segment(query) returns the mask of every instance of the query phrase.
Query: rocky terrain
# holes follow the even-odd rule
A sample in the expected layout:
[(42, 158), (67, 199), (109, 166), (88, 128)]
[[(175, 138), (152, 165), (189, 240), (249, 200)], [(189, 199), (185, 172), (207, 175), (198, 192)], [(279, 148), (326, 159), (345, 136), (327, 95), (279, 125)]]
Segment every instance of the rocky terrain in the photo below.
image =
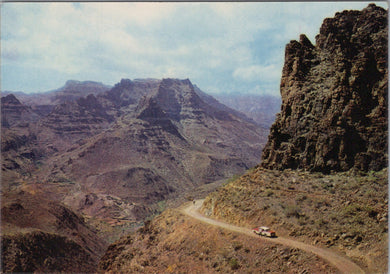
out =
[[(256, 164), (266, 140), (266, 132), (243, 114), (229, 108), (193, 86), (189, 80), (168, 79), (158, 80), (154, 79), (134, 80), (123, 79), (112, 88), (93, 82), (68, 81), (63, 88), (40, 95), (8, 94), (2, 98), (2, 216), (3, 258), (8, 262), (2, 266), (5, 271), (94, 271), (105, 244), (138, 227), (148, 218), (159, 213), (168, 206), (188, 198), (186, 194), (199, 189), (202, 193), (212, 191), (218, 185), (213, 182), (241, 173)], [(80, 261), (73, 261), (62, 253), (70, 254), (80, 253)], [(54, 245), (65, 245), (67, 250), (49, 250)], [(47, 257), (36, 256), (36, 248), (48, 253)], [(94, 238), (85, 238), (85, 233)]]
[[(235, 176), (219, 189), (207, 196), (201, 209), (204, 216), (248, 228), (261, 225), (270, 226), (284, 239), (290, 238), (346, 256), (367, 273), (386, 273), (388, 269), (388, 223), (387, 114), (388, 110), (387, 63), (387, 11), (371, 4), (361, 11), (347, 11), (336, 13), (335, 17), (325, 19), (314, 45), (302, 34), (299, 41), (291, 41), (286, 47), (285, 62), (281, 84), (282, 107), (272, 127), (268, 142), (262, 154), (262, 162), (241, 177)], [(290, 253), (297, 251), (264, 241), (253, 241), (252, 237), (235, 234), (208, 224), (204, 224), (173, 211), (166, 211), (136, 233), (123, 238), (111, 245), (103, 257), (99, 266), (102, 271), (124, 272), (128, 271), (147, 272), (163, 271), (168, 272), (192, 271), (201, 273), (228, 272), (276, 272), (280, 273), (337, 272), (329, 264), (307, 253)]]
[(8, 272), (50, 272), (57, 271), (72, 272), (76, 271), (83, 272), (92, 272), (96, 269), (98, 261), (104, 251), (107, 242), (96, 235), (96, 230), (85, 223), (84, 219), (64, 206), (52, 200), (48, 200), (44, 194), (32, 188), (25, 182), (23, 188), (17, 192), (6, 192), (3, 188), (1, 215), (2, 247), (2, 270)]
[[(218, 272), (229, 273), (256, 273), (260, 271), (274, 273), (304, 273), (335, 272), (335, 269), (327, 265), (327, 263), (313, 255), (296, 249), (254, 240), (250, 237), (201, 223), (184, 215), (177, 210), (167, 210), (163, 214), (144, 226), (139, 232), (125, 237), (110, 246), (101, 260), (99, 265), (100, 271), (110, 272), (155, 273), (155, 272), (174, 273), (182, 272), (189, 273), (214, 273)], [(307, 264), (308, 260), (312, 263)]]
[(325, 19), (317, 36), (315, 46), (310, 42), (305, 35), (301, 35), (299, 41), (292, 41), (286, 46), (285, 59), (281, 82), (282, 109), (271, 129), (268, 142), (262, 156), (262, 166), (272, 169), (297, 168), (323, 172), (348, 170), (353, 167), (363, 170), (379, 170), (387, 166), (387, 136), (388, 88), (388, 18), (387, 11), (374, 5), (370, 5), (361, 11), (346, 11), (336, 14), (334, 18)]
[(22, 104), (12, 93), (8, 95), (1, 98), (1, 124), (2, 128), (9, 128), (16, 125), (21, 126), (27, 126), (29, 122), (37, 121), (39, 119), (39, 115), (34, 112), (31, 108), (27, 106)]
[[(72, 102), (59, 105), (46, 117), (39, 122), (39, 130), (44, 129), (45, 134), (37, 134), (38, 142), (49, 143), (54, 146), (51, 150), (63, 153), (53, 153), (50, 161), (34, 173), (47, 185), (59, 181), (72, 191), (63, 200), (75, 210), (81, 210), (88, 215), (133, 220), (142, 220), (149, 211), (143, 206), (154, 204), (204, 184), (234, 175), (254, 165), (260, 154), (265, 134), (252, 122), (244, 120), (226, 111), (211, 107), (198, 96), (189, 80), (164, 79), (146, 84), (123, 80), (111, 90), (96, 97), (92, 95)], [(120, 206), (115, 205), (113, 210), (108, 210), (111, 199), (117, 200)], [(89, 202), (84, 204), (87, 197)]]
[(349, 171), (326, 175), (320, 172), (316, 173), (293, 170), (270, 170), (259, 167), (235, 181), (230, 183), (207, 197), (201, 211), (207, 216), (249, 228), (259, 225), (265, 225), (274, 228), (280, 236), (289, 237), (317, 246), (333, 248), (342, 252), (353, 260), (369, 273), (381, 273), (387, 271), (388, 241), (388, 178), (387, 169), (377, 172), (359, 172)]
[(5, 96), (11, 94), (15, 95), (18, 99), (24, 105), (30, 106), (34, 112), (44, 116), (50, 113), (51, 111), (56, 105), (64, 103), (68, 101), (73, 101), (91, 94), (96, 96), (96, 95), (111, 89), (111, 87), (98, 82), (88, 81), (84, 81), (68, 80), (64, 86), (58, 89), (51, 91), (40, 93), (27, 94), (22, 92), (3, 91), (1, 96)]

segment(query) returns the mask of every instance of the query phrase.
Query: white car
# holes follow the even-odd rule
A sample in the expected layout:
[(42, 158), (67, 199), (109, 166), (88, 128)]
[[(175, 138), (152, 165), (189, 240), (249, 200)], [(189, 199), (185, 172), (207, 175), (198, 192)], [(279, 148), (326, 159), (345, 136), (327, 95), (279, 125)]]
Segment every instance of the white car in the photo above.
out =
[(259, 227), (257, 227), (252, 229), (252, 231), (256, 234), (261, 235), (259, 236), (276, 237), (276, 235), (275, 231), (274, 231), (267, 227), (263, 226)]

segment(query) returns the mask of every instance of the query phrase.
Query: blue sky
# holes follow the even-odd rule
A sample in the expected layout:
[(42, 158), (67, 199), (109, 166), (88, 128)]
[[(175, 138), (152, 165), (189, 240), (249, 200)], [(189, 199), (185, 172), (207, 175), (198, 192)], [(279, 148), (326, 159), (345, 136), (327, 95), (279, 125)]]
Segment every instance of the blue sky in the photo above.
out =
[[(60, 88), (68, 79), (81, 80), (91, 80), (113, 85), (123, 78), (188, 78), (205, 92), (212, 93), (241, 93), (272, 94), (279, 95), (279, 86), (284, 56), (284, 48), (289, 41), (298, 39), (301, 33), (305, 33), (313, 43), (324, 18), (334, 16), (335, 12), (347, 9), (362, 9), (371, 2), (303, 2), (192, 3), (98, 3), (3, 3), (1, 7), (1, 90), (32, 92), (40, 92)], [(387, 2), (376, 2), (376, 4), (387, 8)]]

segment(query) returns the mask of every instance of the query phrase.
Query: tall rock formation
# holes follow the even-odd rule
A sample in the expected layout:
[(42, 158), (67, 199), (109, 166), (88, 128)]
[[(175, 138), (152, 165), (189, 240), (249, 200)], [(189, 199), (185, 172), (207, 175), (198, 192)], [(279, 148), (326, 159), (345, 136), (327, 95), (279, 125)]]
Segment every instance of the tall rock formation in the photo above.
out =
[(371, 3), (369, 6), (361, 11), (347, 11), (336, 13), (334, 18), (325, 19), (319, 33), (316, 37), (316, 42), (314, 46), (305, 35), (300, 35), (300, 41), (292, 41), (286, 46), (285, 59), (280, 88), (282, 99), (281, 111), (271, 129), (268, 142), (263, 152), (262, 166), (271, 169), (295, 168), (325, 172), (347, 170), (354, 168), (365, 170), (379, 170), (387, 165), (387, 153), (388, 73), (388, 15), (386, 10)]

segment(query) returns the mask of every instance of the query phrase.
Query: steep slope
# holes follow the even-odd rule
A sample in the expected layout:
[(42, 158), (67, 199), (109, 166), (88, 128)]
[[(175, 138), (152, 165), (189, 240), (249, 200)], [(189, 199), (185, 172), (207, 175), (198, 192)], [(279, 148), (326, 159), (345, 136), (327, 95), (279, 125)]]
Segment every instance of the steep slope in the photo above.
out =
[(25, 272), (37, 272), (41, 273), (56, 272), (75, 272), (90, 273), (96, 271), (96, 267), (90, 257), (79, 245), (65, 237), (55, 234), (47, 233), (39, 231), (29, 232), (29, 233), (1, 236), (2, 246), (2, 270), (6, 272), (18, 273)]
[(365, 170), (371, 169), (378, 170), (387, 166), (387, 155), (388, 71), (388, 28), (387, 11), (374, 5), (370, 5), (361, 11), (345, 11), (325, 20), (316, 39), (316, 46), (312, 45), (305, 35), (301, 35), (300, 41), (292, 41), (286, 46), (285, 61), (281, 83), (282, 109), (271, 129), (269, 139), (262, 158), (262, 166), (273, 169), (298, 168), (328, 172), (332, 170), (347, 170), (353, 167)]
[(335, 269), (322, 260), (312, 254), (277, 244), (269, 243), (216, 227), (201, 223), (187, 216), (182, 215), (178, 210), (168, 210), (147, 224), (135, 234), (124, 237), (110, 246), (101, 260), (99, 264), (101, 271), (109, 272), (154, 273), (158, 272), (171, 273), (183, 272), (188, 273), (214, 273), (218, 272), (229, 273), (257, 273), (261, 272), (280, 273), (290, 272), (293, 268), (296, 273), (304, 273), (335, 272)]
[[(37, 174), (43, 182), (73, 182), (66, 187), (73, 190), (63, 198), (74, 210), (80, 210), (89, 216), (140, 221), (152, 211), (146, 208), (166, 199), (173, 198), (198, 186), (238, 174), (255, 164), (260, 155), (262, 143), (265, 139), (260, 129), (254, 124), (243, 120), (228, 112), (216, 109), (207, 104), (194, 92), (194, 88), (189, 80), (163, 79), (158, 88), (153, 90), (146, 96), (139, 98), (136, 106), (129, 101), (121, 106), (119, 111), (124, 113), (113, 122), (111, 126), (104, 131), (91, 137), (52, 159), (50, 163), (41, 168)], [(131, 81), (122, 80), (114, 89), (127, 85), (126, 93), (135, 86)], [(114, 204), (108, 205), (109, 199), (116, 199), (120, 204), (119, 208)], [(86, 197), (96, 197), (87, 204), (85, 204)], [(113, 101), (112, 97), (104, 95)]]
[(6, 272), (24, 272), (71, 271), (91, 272), (96, 271), (97, 263), (104, 249), (105, 241), (96, 236), (96, 231), (87, 225), (82, 218), (61, 204), (48, 200), (47, 194), (42, 193), (32, 185), (24, 184), (22, 190), (3, 193), (1, 203), (2, 261), (2, 270)]
[(10, 94), (1, 98), (1, 126), (4, 128), (9, 128), (16, 125), (24, 127), (28, 126), (28, 123), (36, 121), (40, 118), (38, 114), (34, 112), (31, 108), (27, 106), (22, 104), (13, 94)]
[[(123, 79), (113, 87), (113, 88), (98, 96), (99, 99), (105, 107), (110, 109), (114, 111), (120, 109), (127, 108), (132, 105), (136, 106), (142, 97), (156, 93), (161, 81), (156, 79), (139, 79), (133, 80), (127, 79)], [(130, 110), (134, 110), (131, 107)]]
[(212, 96), (207, 94), (200, 89), (195, 85), (194, 86), (194, 90), (199, 97), (206, 103), (211, 106), (222, 111), (231, 112), (229, 113), (234, 113), (235, 116), (239, 117), (244, 120), (248, 121), (253, 122), (250, 118), (251, 117), (247, 116), (242, 112), (238, 111), (234, 108), (228, 107), (228, 104), (224, 105), (224, 104), (219, 102), (216, 98)]
[(16, 183), (22, 174), (28, 174), (34, 165), (34, 162), (39, 160), (42, 153), (34, 144), (36, 143), (36, 136), (31, 129), (31, 125), (34, 125), (41, 117), (28, 106), (23, 105), (14, 95), (10, 94), (1, 98), (1, 116), (2, 120), (1, 133), (1, 153), (2, 159), (1, 163), (2, 167), (2, 187), (7, 188)]
[(387, 169), (378, 172), (358, 173), (351, 171), (328, 175), (292, 170), (269, 170), (258, 167), (237, 180), (230, 183), (207, 197), (203, 205), (202, 211), (206, 216), (249, 228), (261, 225), (272, 227), (281, 236), (291, 238), (321, 247), (329, 247), (341, 251), (363, 268), (368, 269), (368, 273), (381, 273), (387, 271), (388, 241), (388, 184)]
[[(81, 139), (91, 136), (100, 132), (107, 127), (115, 118), (108, 114), (94, 95), (91, 94), (86, 97), (79, 98), (75, 101), (70, 101), (56, 105), (52, 111), (37, 124), (37, 134), (40, 142), (45, 142), (43, 141), (54, 143), (58, 139), (66, 139), (73, 143)], [(61, 150), (61, 146), (57, 146), (57, 150)]]

